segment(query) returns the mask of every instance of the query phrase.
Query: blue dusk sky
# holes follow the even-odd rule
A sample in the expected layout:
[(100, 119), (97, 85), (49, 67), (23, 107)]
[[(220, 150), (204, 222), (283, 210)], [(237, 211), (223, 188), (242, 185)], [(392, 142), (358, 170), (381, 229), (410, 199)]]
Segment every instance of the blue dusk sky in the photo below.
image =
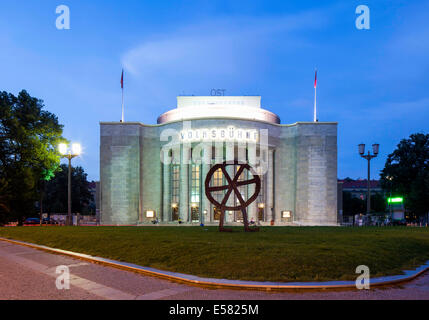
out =
[[(366, 163), (357, 153), (358, 143), (380, 143), (380, 156), (372, 161), (372, 178), (377, 178), (388, 154), (392, 152), (399, 141), (416, 132), (428, 132), (429, 108), (429, 1), (366, 1), (237, 1), (174, 1), (42, 0), (21, 0), (17, 1), (2, 1), (0, 9), (0, 90), (16, 94), (24, 88), (33, 96), (44, 100), (47, 110), (56, 114), (64, 127), (64, 137), (83, 144), (84, 154), (73, 163), (83, 166), (91, 179), (99, 179), (99, 121), (119, 121), (121, 114), (121, 92), (120, 83), (121, 67), (125, 68), (125, 90), (126, 120), (154, 124), (159, 114), (176, 107), (176, 95), (209, 95), (212, 88), (226, 89), (226, 95), (262, 95), (262, 107), (277, 113), (284, 124), (312, 120), (314, 68), (318, 68), (318, 95), (319, 121), (338, 121), (338, 177), (366, 178)], [(357, 6), (364, 4), (370, 8), (370, 30), (358, 30), (355, 25)], [(57, 30), (56, 25), (56, 7), (63, 4), (70, 8), (70, 30)]]

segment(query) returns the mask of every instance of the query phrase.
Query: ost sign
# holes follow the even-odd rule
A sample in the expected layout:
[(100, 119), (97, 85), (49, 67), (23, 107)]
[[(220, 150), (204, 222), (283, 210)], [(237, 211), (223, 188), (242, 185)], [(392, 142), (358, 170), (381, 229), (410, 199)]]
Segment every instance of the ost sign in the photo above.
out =
[(245, 129), (230, 127), (225, 128), (210, 128), (192, 129), (184, 130), (180, 131), (179, 136), (180, 141), (185, 142), (208, 141), (234, 141), (253, 142), (257, 142), (259, 137), (258, 130), (254, 129)]
[(226, 89), (212, 89), (210, 93), (211, 96), (225, 96), (225, 93)]

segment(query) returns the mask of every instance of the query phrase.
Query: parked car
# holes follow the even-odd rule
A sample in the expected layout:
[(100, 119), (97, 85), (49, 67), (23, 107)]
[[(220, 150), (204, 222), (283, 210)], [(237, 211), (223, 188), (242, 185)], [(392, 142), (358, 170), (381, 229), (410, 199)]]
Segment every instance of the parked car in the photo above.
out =
[(40, 219), (38, 218), (28, 218), (24, 221), (24, 225), (33, 225), (40, 224)]

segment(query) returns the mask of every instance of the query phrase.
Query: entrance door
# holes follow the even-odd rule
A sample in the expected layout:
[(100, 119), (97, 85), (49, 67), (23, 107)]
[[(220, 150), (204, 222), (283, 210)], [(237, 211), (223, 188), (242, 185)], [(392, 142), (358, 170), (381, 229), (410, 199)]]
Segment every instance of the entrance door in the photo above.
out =
[(199, 220), (199, 207), (191, 207), (191, 218), (192, 222), (198, 222)]
[(214, 221), (219, 221), (220, 219), (221, 214), (221, 210), (216, 207), (214, 207), (214, 215), (213, 217)]
[(178, 211), (178, 207), (174, 207), (173, 209), (172, 207), (172, 221), (178, 221), (179, 216)]
[(242, 211), (235, 211), (235, 221), (238, 222), (243, 222), (243, 215)]
[(264, 208), (258, 208), (258, 220), (260, 221), (264, 221)]

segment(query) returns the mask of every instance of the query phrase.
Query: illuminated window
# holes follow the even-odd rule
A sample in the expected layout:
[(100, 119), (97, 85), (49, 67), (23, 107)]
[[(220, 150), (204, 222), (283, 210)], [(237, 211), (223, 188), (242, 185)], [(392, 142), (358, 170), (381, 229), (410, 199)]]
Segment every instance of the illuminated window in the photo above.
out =
[[(239, 186), (238, 189), (243, 200), (246, 201), (247, 199), (248, 185), (243, 185), (245, 186)], [(234, 220), (238, 222), (242, 222), (243, 220), (243, 216), (241, 211), (235, 211), (235, 216)], [(244, 170), (240, 175), (238, 178), (237, 182), (238, 182), (246, 180), (247, 176), (247, 170)], [(240, 204), (239, 200), (236, 194), (234, 192), (234, 204), (235, 206), (239, 206)], [(240, 165), (236, 165), (235, 168), (234, 177), (240, 168)]]
[[(244, 201), (248, 200), (247, 199), (248, 189), (248, 185), (242, 185), (244, 186), (239, 186), (238, 189)], [(240, 175), (237, 181), (239, 182), (248, 179), (247, 176), (247, 170), (243, 170), (243, 171)], [(240, 165), (237, 165), (236, 167), (235, 165), (235, 172), (234, 176), (239, 171), (240, 167)], [(235, 201), (238, 206), (240, 204), (237, 196), (235, 196)]]
[[(223, 184), (223, 173), (221, 169), (219, 168), (220, 169), (216, 170), (213, 176), (212, 182), (212, 186), (222, 186)], [(220, 203), (223, 199), (224, 191), (217, 191), (213, 193), (215, 199)]]
[(180, 181), (180, 165), (178, 165), (174, 164), (173, 166), (172, 164), (171, 177), (171, 203), (177, 204), (179, 203)]
[(199, 203), (200, 201), (200, 166), (198, 165), (193, 164), (192, 166), (191, 189), (191, 203)]

